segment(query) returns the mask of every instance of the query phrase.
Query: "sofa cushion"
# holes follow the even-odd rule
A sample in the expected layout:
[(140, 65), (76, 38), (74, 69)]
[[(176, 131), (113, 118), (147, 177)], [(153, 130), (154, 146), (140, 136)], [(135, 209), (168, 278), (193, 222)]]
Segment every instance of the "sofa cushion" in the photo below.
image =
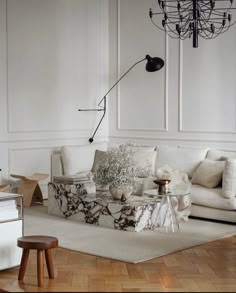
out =
[(95, 153), (96, 149), (103, 150), (105, 151), (107, 148), (107, 143), (105, 142), (103, 143), (96, 143), (88, 145), (74, 146), (63, 146), (61, 152), (62, 150), (62, 159), (64, 171), (64, 175), (72, 175), (81, 172), (86, 172), (91, 171), (93, 165)]
[(156, 170), (162, 166), (167, 165), (174, 169), (181, 171), (188, 174), (188, 175), (191, 179), (193, 175), (200, 163), (205, 159), (208, 149), (209, 148), (199, 148), (183, 147), (161, 146), (158, 149), (157, 153)]
[(157, 151), (145, 148), (138, 148), (134, 153), (134, 159), (136, 163), (137, 169), (137, 177), (146, 178), (146, 177), (154, 175), (155, 171), (155, 165), (156, 161)]
[(223, 192), (223, 196), (226, 198), (235, 198), (236, 194), (236, 159), (230, 159), (226, 161), (226, 162), (223, 174), (222, 186)]
[(91, 171), (94, 172), (95, 172), (95, 171), (97, 168), (101, 160), (103, 160), (105, 156), (106, 152), (107, 151), (103, 151), (96, 149), (94, 159), (93, 165)]
[(208, 188), (198, 185), (192, 185), (190, 197), (191, 199), (193, 204), (195, 204), (209, 207), (214, 208), (226, 210), (235, 210), (236, 208), (236, 201), (235, 197), (229, 198), (227, 199), (223, 197), (223, 192), (222, 188), (218, 187), (219, 188)]
[(193, 176), (191, 180), (192, 184), (197, 184), (210, 188), (214, 188), (219, 184), (222, 179), (222, 176), (225, 165), (225, 161), (215, 161), (207, 159), (204, 159), (197, 169)]
[(212, 160), (225, 160), (229, 158), (236, 158), (236, 152), (231, 151), (227, 151), (215, 150), (209, 149), (207, 153), (207, 154), (206, 158)]
[[(132, 147), (134, 146), (130, 147), (133, 152), (134, 159), (136, 163), (137, 167), (137, 177), (145, 178), (149, 176), (154, 174), (157, 151), (154, 151), (155, 147)], [(100, 150), (96, 150), (95, 153), (93, 165), (91, 171), (94, 172), (97, 167), (99, 163), (105, 156), (106, 152)]]

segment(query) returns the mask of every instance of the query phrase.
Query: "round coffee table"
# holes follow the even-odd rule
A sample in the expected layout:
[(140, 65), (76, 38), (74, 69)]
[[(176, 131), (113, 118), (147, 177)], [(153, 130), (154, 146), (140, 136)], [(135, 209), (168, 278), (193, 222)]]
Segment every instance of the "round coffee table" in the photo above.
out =
[(153, 229), (160, 231), (167, 232), (175, 232), (180, 230), (180, 227), (179, 222), (176, 216), (176, 213), (175, 208), (177, 211), (178, 205), (178, 198), (181, 197), (191, 194), (189, 192), (183, 193), (177, 193), (167, 192), (169, 193), (158, 194), (157, 192), (157, 196), (162, 198), (161, 199), (161, 200), (159, 208), (156, 217), (153, 222)]

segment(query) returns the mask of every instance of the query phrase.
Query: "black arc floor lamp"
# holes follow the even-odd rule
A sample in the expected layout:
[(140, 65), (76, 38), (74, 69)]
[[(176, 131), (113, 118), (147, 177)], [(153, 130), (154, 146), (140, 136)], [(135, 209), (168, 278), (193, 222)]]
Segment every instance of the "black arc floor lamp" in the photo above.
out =
[[(147, 60), (146, 67), (146, 71), (149, 72), (154, 72), (160, 70), (164, 65), (164, 60), (158, 57), (151, 57), (148, 55), (146, 55), (143, 59), (137, 62), (128, 69), (117, 81), (108, 91), (101, 100), (97, 106), (102, 108), (94, 109), (78, 109), (78, 111), (101, 111), (104, 113), (103, 114), (91, 138), (89, 138), (89, 142), (91, 143), (94, 141), (94, 137), (101, 123), (105, 116), (106, 112), (106, 99), (108, 94), (134, 67), (138, 64), (145, 60)], [(101, 104), (103, 101), (103, 106), (101, 106)]]

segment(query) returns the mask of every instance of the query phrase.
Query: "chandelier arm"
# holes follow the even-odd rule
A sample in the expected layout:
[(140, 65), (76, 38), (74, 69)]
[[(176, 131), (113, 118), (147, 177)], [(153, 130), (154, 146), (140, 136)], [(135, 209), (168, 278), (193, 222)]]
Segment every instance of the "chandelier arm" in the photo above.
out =
[(222, 11), (235, 10), (236, 8), (236, 7), (231, 7), (227, 8), (221, 7), (214, 10), (224, 10)]
[(184, 28), (188, 26), (190, 20), (191, 20), (190, 16), (186, 21), (185, 26), (184, 24)]
[(199, 12), (200, 16), (202, 14), (204, 14), (202, 15), (208, 19), (210, 19), (212, 14), (212, 9), (202, 9), (202, 7), (199, 7), (200, 13)]
[(209, 32), (209, 34), (204, 33), (206, 34), (204, 35), (205, 34), (201, 34), (201, 37), (205, 39), (211, 39), (212, 37), (211, 38), (212, 34), (212, 33)]
[(153, 25), (160, 29), (160, 30), (165, 31), (164, 29), (160, 27), (154, 22), (152, 18), (150, 18), (152, 23), (153, 23)]
[[(214, 35), (213, 34), (209, 29), (202, 28), (199, 32), (199, 35), (200, 33), (201, 37), (206, 38), (211, 38), (209, 37)], [(201, 23), (200, 26), (201, 28)]]
[(211, 37), (205, 36), (207, 37), (201, 36), (205, 39), (214, 39), (220, 35), (222, 30), (220, 30), (216, 33), (215, 34), (214, 36), (212, 33), (212, 37)]
[(235, 21), (231, 23), (230, 21), (230, 27), (236, 24), (236, 19)]
[[(168, 36), (173, 39), (177, 39), (175, 40), (180, 39), (180, 37), (176, 35), (178, 34), (174, 33), (174, 35), (171, 34), (167, 31), (165, 31)], [(175, 38), (175, 36), (176, 36), (176, 37)]]
[[(170, 12), (174, 13), (178, 13), (178, 11), (168, 11), (168, 9), (165, 9), (166, 7), (171, 8), (175, 8), (176, 10), (176, 6), (172, 6), (172, 7), (165, 6), (164, 10), (161, 6), (160, 8), (161, 8), (163, 12), (170, 13)], [(188, 6), (184, 8), (181, 8), (181, 13), (182, 13), (188, 10), (192, 5), (191, 3), (189, 4), (188, 5)], [(185, 6), (184, 4), (183, 6)]]
[(171, 25), (170, 27), (168, 23), (166, 24), (168, 28), (170, 31), (171, 32), (175, 34), (176, 36), (177, 34), (171, 27)]
[(214, 29), (215, 27), (215, 31), (214, 34), (212, 31), (209, 25), (207, 24), (210, 22), (207, 23), (203, 21), (200, 21), (199, 23), (201, 30), (199, 30), (199, 34), (202, 36), (204, 35), (201, 32), (205, 33), (207, 31), (211, 33), (212, 34), (208, 34), (207, 36), (212, 35), (213, 38), (215, 32), (216, 35), (217, 34), (219, 33), (216, 30), (221, 30), (223, 28), (222, 23), (220, 23), (221, 25), (220, 27), (216, 27), (215, 25)]
[(189, 37), (189, 32), (191, 31), (186, 31), (181, 35), (181, 39), (184, 40)]
[[(212, 39), (214, 39), (222, 33), (220, 32), (216, 34)], [(224, 32), (228, 31), (229, 27), (224, 31)], [(223, 28), (222, 29), (223, 31)]]
[(216, 12), (207, 13), (209, 14), (205, 13), (203, 13), (209, 15), (210, 17), (210, 15), (218, 17), (217, 16), (221, 17), (221, 19), (224, 18), (224, 14), (223, 16), (222, 12), (220, 12), (214, 11)]

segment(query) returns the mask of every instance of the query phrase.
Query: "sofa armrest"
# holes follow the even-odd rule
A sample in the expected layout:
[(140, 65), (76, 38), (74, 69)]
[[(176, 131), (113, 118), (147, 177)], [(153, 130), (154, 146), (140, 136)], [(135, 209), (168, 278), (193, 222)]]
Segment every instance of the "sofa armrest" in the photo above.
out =
[(225, 167), (223, 172), (222, 187), (223, 192), (222, 193), (223, 197), (227, 198), (231, 198), (236, 196), (236, 159), (228, 159), (226, 162)]

